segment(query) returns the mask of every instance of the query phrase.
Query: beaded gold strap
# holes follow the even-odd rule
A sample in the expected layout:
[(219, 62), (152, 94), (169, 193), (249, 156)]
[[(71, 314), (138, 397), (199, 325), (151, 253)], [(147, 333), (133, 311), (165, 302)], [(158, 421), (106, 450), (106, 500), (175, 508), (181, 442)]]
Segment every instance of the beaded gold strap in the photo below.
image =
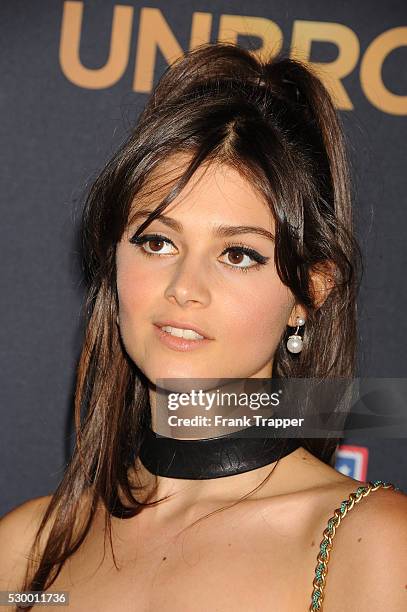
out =
[(367, 485), (358, 487), (355, 493), (350, 494), (348, 500), (343, 501), (338, 509), (336, 509), (333, 516), (328, 520), (328, 524), (323, 533), (324, 535), (317, 558), (317, 564), (313, 583), (312, 602), (309, 608), (309, 612), (321, 611), (323, 602), (325, 583), (327, 572), (327, 566), (332, 546), (332, 540), (341, 521), (351, 509), (372, 491), (382, 488), (389, 488), (396, 491), (400, 489), (392, 484), (378, 480), (373, 482), (369, 481)]

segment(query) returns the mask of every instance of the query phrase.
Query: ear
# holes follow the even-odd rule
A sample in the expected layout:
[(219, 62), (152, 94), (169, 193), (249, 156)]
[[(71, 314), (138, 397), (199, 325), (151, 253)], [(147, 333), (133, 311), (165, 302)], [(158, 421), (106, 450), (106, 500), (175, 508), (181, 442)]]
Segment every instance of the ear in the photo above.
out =
[(311, 292), (316, 310), (320, 308), (323, 304), (332, 290), (335, 286), (336, 270), (335, 264), (329, 259), (314, 265), (310, 272)]
[(300, 304), (295, 304), (292, 310), (288, 321), (287, 324), (288, 325), (292, 327), (296, 327), (297, 325), (297, 317), (299, 317), (305, 320), (306, 322), (306, 309)]
[[(327, 260), (314, 265), (310, 272), (311, 294), (312, 295), (315, 309), (320, 308), (335, 285), (336, 267), (333, 262)], [(297, 317), (303, 318), (306, 322), (307, 314), (306, 309), (300, 304), (295, 304), (292, 310), (287, 324), (292, 327), (297, 327)]]

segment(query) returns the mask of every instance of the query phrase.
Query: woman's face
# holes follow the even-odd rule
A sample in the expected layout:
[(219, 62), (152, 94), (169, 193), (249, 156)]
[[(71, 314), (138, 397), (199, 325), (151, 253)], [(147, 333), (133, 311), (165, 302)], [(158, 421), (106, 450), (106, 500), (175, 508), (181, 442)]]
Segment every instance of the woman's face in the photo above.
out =
[[(269, 209), (247, 182), (234, 170), (225, 166), (212, 166), (204, 172), (201, 166), (185, 189), (163, 213), (171, 221), (155, 220), (142, 232), (140, 239), (149, 234), (150, 240), (138, 245), (129, 241), (147, 215), (143, 216), (127, 229), (117, 247), (116, 255), (120, 332), (128, 355), (154, 385), (159, 378), (229, 378), (270, 377), (275, 350), (289, 320), (294, 324), (294, 299), (289, 289), (281, 282), (274, 265), (274, 242), (266, 233), (274, 234), (274, 223)], [(170, 343), (183, 343), (159, 328), (168, 321), (181, 328), (198, 327), (208, 340), (184, 342), (184, 350)], [(238, 232), (238, 226), (252, 226), (261, 229), (262, 234), (252, 231)], [(156, 201), (150, 203), (143, 202), (143, 209), (154, 210)], [(227, 236), (220, 234), (219, 228), (229, 227)]]

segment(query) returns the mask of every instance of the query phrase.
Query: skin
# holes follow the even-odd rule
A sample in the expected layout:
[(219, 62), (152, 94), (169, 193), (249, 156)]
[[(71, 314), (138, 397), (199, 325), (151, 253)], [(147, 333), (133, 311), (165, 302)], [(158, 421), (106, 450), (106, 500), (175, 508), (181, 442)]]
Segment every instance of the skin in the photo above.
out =
[[(285, 612), (308, 610), (319, 544), (329, 516), (362, 483), (341, 474), (300, 447), (277, 463), (237, 475), (202, 482), (158, 477), (158, 498), (170, 494), (167, 501), (147, 508), (128, 521), (112, 517), (112, 535), (118, 572), (105, 539), (105, 508), (99, 505), (88, 537), (64, 565), (50, 591), (69, 590), (71, 612), (84, 612), (90, 609), (137, 612), (193, 610), (252, 611), (273, 609)], [(266, 206), (236, 172), (216, 167), (165, 211), (184, 225), (184, 233), (178, 234), (156, 221), (145, 232), (159, 232), (172, 240), (177, 248), (165, 257), (145, 257), (128, 241), (136, 227), (128, 229), (117, 249), (120, 330), (127, 352), (151, 382), (150, 396), (153, 429), (156, 424), (154, 381), (159, 377), (265, 377), (271, 374), (275, 348), (287, 324), (294, 325), (296, 315), (307, 317), (278, 277), (273, 264), (273, 242), (252, 234), (243, 235), (244, 243), (269, 258), (268, 265), (242, 273), (226, 266), (227, 255), (220, 257), (226, 244), (211, 237), (211, 224), (254, 224), (273, 231), (273, 221)], [(330, 612), (356, 609), (360, 612), (398, 611), (405, 610), (405, 556), (407, 499), (406, 495), (378, 489), (349, 514), (338, 531), (331, 556), (324, 608)], [(41, 517), (50, 500), (51, 496), (28, 501), (0, 520), (0, 588), (18, 591), (23, 579), (28, 552)], [(153, 335), (153, 320), (165, 317), (193, 321), (213, 336), (213, 341), (195, 352), (181, 353), (168, 349)], [(329, 290), (323, 275), (311, 275), (311, 282), (320, 303)], [(138, 463), (138, 478), (148, 488), (156, 479)], [(271, 474), (270, 479), (246, 499), (241, 499)], [(214, 514), (187, 530), (193, 521), (210, 513)], [(230, 264), (242, 261), (232, 257)], [(84, 507), (92, 500), (83, 499)]]
[[(256, 269), (248, 256), (228, 254), (221, 256), (227, 241), (213, 238), (211, 228), (217, 225), (249, 225), (260, 226), (274, 234), (274, 222), (268, 208), (244, 180), (234, 171), (226, 167), (217, 167), (204, 173), (201, 169), (198, 173), (202, 178), (195, 177), (185, 196), (174, 201), (164, 213), (182, 223), (184, 231), (180, 234), (156, 220), (144, 230), (144, 234), (157, 232), (172, 240), (176, 246), (161, 245), (162, 256), (145, 257), (142, 249), (130, 243), (129, 239), (141, 222), (134, 224), (117, 247), (116, 257), (119, 304), (120, 331), (127, 351), (137, 365), (154, 384), (160, 376), (175, 377), (270, 377), (275, 350), (288, 321), (294, 321), (296, 312), (295, 301), (288, 288), (281, 283), (274, 266), (274, 244), (268, 238), (251, 233), (229, 238), (234, 244), (241, 242), (268, 258), (268, 263)], [(165, 318), (187, 320), (195, 323), (214, 339), (207, 347), (186, 354), (169, 349), (156, 339), (152, 325), (154, 321)], [(144, 249), (151, 251), (151, 244), (145, 244)]]
[[(274, 235), (275, 226), (270, 210), (254, 189), (234, 169), (218, 165), (199, 169), (186, 187), (163, 213), (181, 223), (184, 230), (180, 233), (155, 219), (142, 234), (158, 233), (175, 244), (151, 242), (137, 247), (129, 241), (144, 219), (136, 221), (126, 231), (116, 249), (117, 283), (120, 333), (127, 353), (151, 382), (150, 397), (153, 430), (157, 430), (156, 397), (154, 386), (158, 378), (243, 378), (270, 377), (276, 348), (287, 325), (295, 325), (297, 315), (306, 319), (306, 312), (279, 278), (274, 263), (274, 241), (262, 235), (251, 233), (224, 238), (214, 238), (213, 227), (220, 225), (247, 225), (260, 227)], [(229, 477), (204, 481), (193, 481), (158, 477), (158, 495), (182, 493), (177, 502), (181, 509), (196, 505), (198, 500), (232, 501), (261, 482), (275, 463), (253, 471)], [(197, 350), (185, 353), (169, 349), (156, 336), (153, 323), (164, 318), (194, 322), (212, 338), (210, 343)], [(281, 478), (280, 489), (295, 489), (304, 482), (304, 475), (290, 469), (289, 464), (305, 454), (311, 463), (312, 456), (301, 448), (282, 460), (288, 466), (288, 475), (280, 468)], [(227, 244), (243, 244), (268, 258), (267, 263), (254, 267), (255, 261), (243, 253), (224, 253)], [(152, 475), (138, 462), (139, 475), (147, 488), (153, 481)], [(169, 171), (176, 171), (179, 163), (178, 159), (167, 163)], [(321, 292), (320, 275), (313, 275), (314, 286)], [(144, 255), (143, 250), (164, 255)], [(240, 271), (239, 266), (246, 267), (246, 272)], [(273, 475), (273, 490), (277, 484)]]

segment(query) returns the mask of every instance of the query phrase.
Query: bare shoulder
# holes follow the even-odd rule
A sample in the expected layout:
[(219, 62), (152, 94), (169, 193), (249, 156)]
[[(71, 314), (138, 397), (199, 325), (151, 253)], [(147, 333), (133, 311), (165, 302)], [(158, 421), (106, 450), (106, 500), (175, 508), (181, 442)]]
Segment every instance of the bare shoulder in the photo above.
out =
[(0, 519), (0, 590), (13, 590), (19, 588), (24, 578), (29, 553), (42, 519), (52, 498), (52, 494), (31, 499), (19, 505), (11, 510)]
[(330, 554), (325, 589), (324, 603), (327, 609), (336, 612), (345, 609), (356, 609), (360, 612), (377, 612), (387, 609), (393, 612), (401, 612), (407, 609), (407, 496), (403, 492), (390, 489), (379, 488), (370, 492), (348, 511), (336, 529)]
[[(358, 526), (363, 537), (363, 553), (366, 560), (361, 575), (366, 584), (374, 578), (375, 584), (371, 591), (379, 591), (388, 598), (389, 603), (394, 603), (392, 610), (405, 610), (407, 606), (407, 495), (400, 491), (394, 491), (390, 489), (380, 489), (370, 494), (366, 500), (358, 518)], [(381, 600), (384, 606), (384, 599)], [(402, 600), (398, 598), (402, 595)]]
[[(35, 539), (43, 518), (53, 499), (53, 495), (47, 495), (31, 499), (21, 504), (10, 511), (0, 519), (0, 590), (20, 590), (23, 582)], [(85, 519), (86, 522), (87, 512), (92, 502), (92, 495), (89, 491), (83, 491), (79, 500), (75, 514), (75, 523), (72, 528), (75, 535)], [(57, 501), (55, 506), (41, 534), (36, 551), (36, 562), (41, 557), (62, 503)]]
[(325, 464), (309, 453), (302, 450), (297, 457), (308, 470), (300, 472), (302, 481), (307, 482), (305, 503), (301, 505), (301, 518), (305, 518), (304, 567), (313, 568), (308, 578), (311, 586), (318, 563), (317, 559), (329, 519), (334, 517), (335, 511), (344, 508), (343, 502), (351, 502), (332, 537), (332, 546), (329, 553), (324, 591), (324, 608), (330, 612), (342, 612), (346, 609), (362, 612), (377, 612), (385, 610), (396, 612), (407, 610), (407, 497), (403, 492), (381, 487), (367, 492), (366, 490), (352, 500), (352, 493), (356, 496), (359, 487), (366, 487), (367, 482), (360, 481), (340, 473), (332, 467)]

